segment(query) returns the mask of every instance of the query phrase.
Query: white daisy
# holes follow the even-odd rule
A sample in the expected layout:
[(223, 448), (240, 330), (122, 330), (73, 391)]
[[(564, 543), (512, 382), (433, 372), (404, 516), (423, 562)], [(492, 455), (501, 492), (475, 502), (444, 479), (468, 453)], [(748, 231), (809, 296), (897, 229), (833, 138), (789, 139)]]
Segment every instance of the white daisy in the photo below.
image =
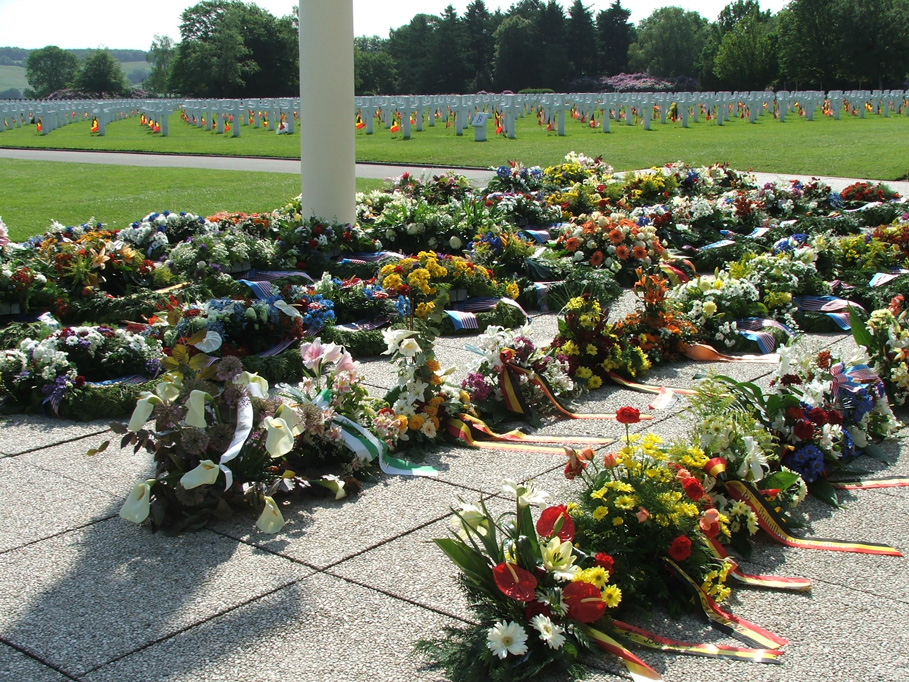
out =
[(538, 632), (541, 639), (548, 644), (551, 649), (557, 649), (561, 648), (565, 641), (562, 628), (552, 622), (550, 618), (543, 614), (538, 614), (532, 619), (531, 623)]
[(513, 621), (507, 623), (500, 621), (487, 632), (487, 646), (499, 659), (504, 659), (508, 654), (519, 655), (526, 653), (527, 649), (526, 641), (527, 635), (522, 626)]

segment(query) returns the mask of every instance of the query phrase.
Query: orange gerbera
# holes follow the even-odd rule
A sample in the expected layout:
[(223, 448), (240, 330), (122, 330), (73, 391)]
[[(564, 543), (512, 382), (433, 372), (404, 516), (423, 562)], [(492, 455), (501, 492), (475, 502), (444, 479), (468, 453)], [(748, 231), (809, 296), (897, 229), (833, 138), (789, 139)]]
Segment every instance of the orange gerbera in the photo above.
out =
[(648, 256), (647, 251), (645, 247), (637, 245), (632, 249), (632, 254), (636, 259), (640, 260), (644, 260)]
[(603, 262), (604, 258), (604, 254), (600, 250), (596, 250), (591, 256), (589, 261), (591, 266), (596, 267), (600, 266)]
[(609, 233), (609, 238), (612, 244), (618, 245), (624, 241), (624, 234), (620, 230), (616, 229), (612, 229)]
[(664, 253), (665, 249), (660, 242), (655, 238), (652, 242), (652, 246), (654, 253), (658, 255)]
[(619, 259), (623, 261), (628, 260), (630, 256), (630, 252), (627, 246), (623, 245), (616, 246), (616, 255)]
[(566, 249), (570, 252), (574, 252), (579, 248), (581, 243), (579, 238), (574, 237), (570, 237), (566, 242)]

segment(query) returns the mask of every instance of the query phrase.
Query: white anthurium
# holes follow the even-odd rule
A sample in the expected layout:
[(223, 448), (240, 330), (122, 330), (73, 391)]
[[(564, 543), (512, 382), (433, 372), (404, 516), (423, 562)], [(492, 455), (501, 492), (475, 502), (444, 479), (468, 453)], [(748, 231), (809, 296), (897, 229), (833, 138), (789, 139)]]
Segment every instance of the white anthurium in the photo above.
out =
[(136, 484), (118, 514), (123, 518), (136, 524), (140, 524), (148, 518), (150, 511), (151, 484), (154, 480), (149, 481), (142, 481)]
[(164, 401), (158, 396), (148, 391), (140, 393), (141, 397), (137, 402), (127, 427), (128, 430), (135, 433), (139, 431), (150, 418), (154, 410), (155, 405), (162, 404)]
[(200, 351), (204, 353), (211, 353), (217, 351), (221, 346), (223, 342), (221, 335), (214, 331), (209, 330), (201, 341), (195, 344), (195, 347)]
[(287, 424), (294, 436), (298, 436), (302, 434), (305, 429), (302, 421), (298, 413), (291, 407), (285, 403), (282, 403), (278, 408), (275, 414), (275, 416), (284, 420)]
[(187, 400), (187, 406), (188, 410), (184, 421), (187, 426), (203, 429), (207, 428), (208, 424), (205, 415), (205, 402), (212, 400), (212, 396), (204, 391), (198, 390), (193, 390), (190, 394)]
[(287, 422), (283, 419), (278, 417), (267, 417), (262, 421), (267, 433), (266, 442), (266, 450), (272, 458), (277, 458), (286, 454), (292, 450), (294, 446), (294, 436), (291, 428)]
[(210, 460), (202, 460), (197, 467), (187, 472), (181, 477), (180, 482), (181, 486), (187, 491), (202, 485), (211, 485), (216, 482), (220, 469), (219, 465)]
[(237, 377), (236, 382), (241, 385), (247, 386), (252, 397), (264, 399), (268, 397), (269, 386), (267, 380), (255, 373), (244, 371)]
[(257, 520), (256, 525), (262, 532), (270, 534), (278, 533), (284, 526), (284, 519), (278, 507), (273, 498), (269, 496), (264, 496), (265, 508)]
[(283, 300), (279, 299), (274, 302), (274, 307), (285, 314), (291, 317), (298, 318), (302, 318), (302, 314), (295, 308)]
[(333, 492), (337, 501), (347, 496), (344, 481), (336, 476), (332, 475), (325, 475), (322, 479), (315, 482)]

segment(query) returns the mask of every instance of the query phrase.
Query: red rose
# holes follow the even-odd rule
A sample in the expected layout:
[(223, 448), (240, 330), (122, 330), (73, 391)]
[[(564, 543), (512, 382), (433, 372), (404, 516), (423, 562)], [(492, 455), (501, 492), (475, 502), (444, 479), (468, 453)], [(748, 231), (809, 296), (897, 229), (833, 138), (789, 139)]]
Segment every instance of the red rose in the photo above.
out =
[(619, 423), (626, 424), (634, 424), (640, 422), (640, 413), (638, 409), (630, 406), (625, 406), (620, 408), (619, 408), (616, 414), (616, 418)]
[(693, 501), (698, 501), (704, 496), (705, 492), (703, 487), (697, 479), (692, 477), (683, 481), (683, 488), (687, 496)]
[(822, 409), (817, 407), (813, 407), (810, 411), (808, 415), (808, 419), (813, 423), (817, 425), (822, 426), (828, 422), (827, 413)]
[(683, 561), (689, 557), (691, 552), (691, 540), (682, 534), (673, 540), (670, 545), (668, 551), (671, 558), (676, 561)]
[(826, 418), (828, 423), (832, 425), (840, 425), (843, 423), (843, 419), (842, 414), (835, 410), (831, 410), (826, 413)]
[(794, 435), (801, 440), (808, 440), (813, 437), (815, 428), (811, 422), (805, 419), (801, 419), (794, 425)]
[[(544, 509), (536, 525), (536, 529), (539, 535), (545, 537), (550, 537), (556, 533), (562, 542), (570, 541), (574, 538), (575, 528), (573, 521), (568, 514), (566, 505), (558, 505)], [(560, 527), (556, 530), (557, 524)], [(561, 524), (558, 523), (561, 518)]]
[(603, 568), (607, 571), (612, 575), (614, 564), (614, 560), (612, 556), (608, 554), (604, 553), (597, 553), (595, 556), (595, 561), (596, 565)]
[(75, 388), (81, 388), (85, 386), (86, 382), (86, 378), (82, 375), (77, 375), (74, 380), (74, 384)]

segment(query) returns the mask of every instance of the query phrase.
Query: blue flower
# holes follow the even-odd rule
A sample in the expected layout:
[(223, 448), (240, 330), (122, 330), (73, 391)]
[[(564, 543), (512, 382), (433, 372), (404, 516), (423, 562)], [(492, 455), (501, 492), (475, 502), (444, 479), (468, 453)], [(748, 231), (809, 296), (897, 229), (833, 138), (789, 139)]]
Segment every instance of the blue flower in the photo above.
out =
[(510, 177), (510, 167), (503, 165), (497, 168), (496, 171), (497, 176), (502, 179), (506, 179)]
[(824, 471), (824, 454), (818, 447), (812, 444), (805, 444), (792, 453), (787, 460), (787, 466), (800, 474), (806, 483), (811, 483), (817, 480)]

